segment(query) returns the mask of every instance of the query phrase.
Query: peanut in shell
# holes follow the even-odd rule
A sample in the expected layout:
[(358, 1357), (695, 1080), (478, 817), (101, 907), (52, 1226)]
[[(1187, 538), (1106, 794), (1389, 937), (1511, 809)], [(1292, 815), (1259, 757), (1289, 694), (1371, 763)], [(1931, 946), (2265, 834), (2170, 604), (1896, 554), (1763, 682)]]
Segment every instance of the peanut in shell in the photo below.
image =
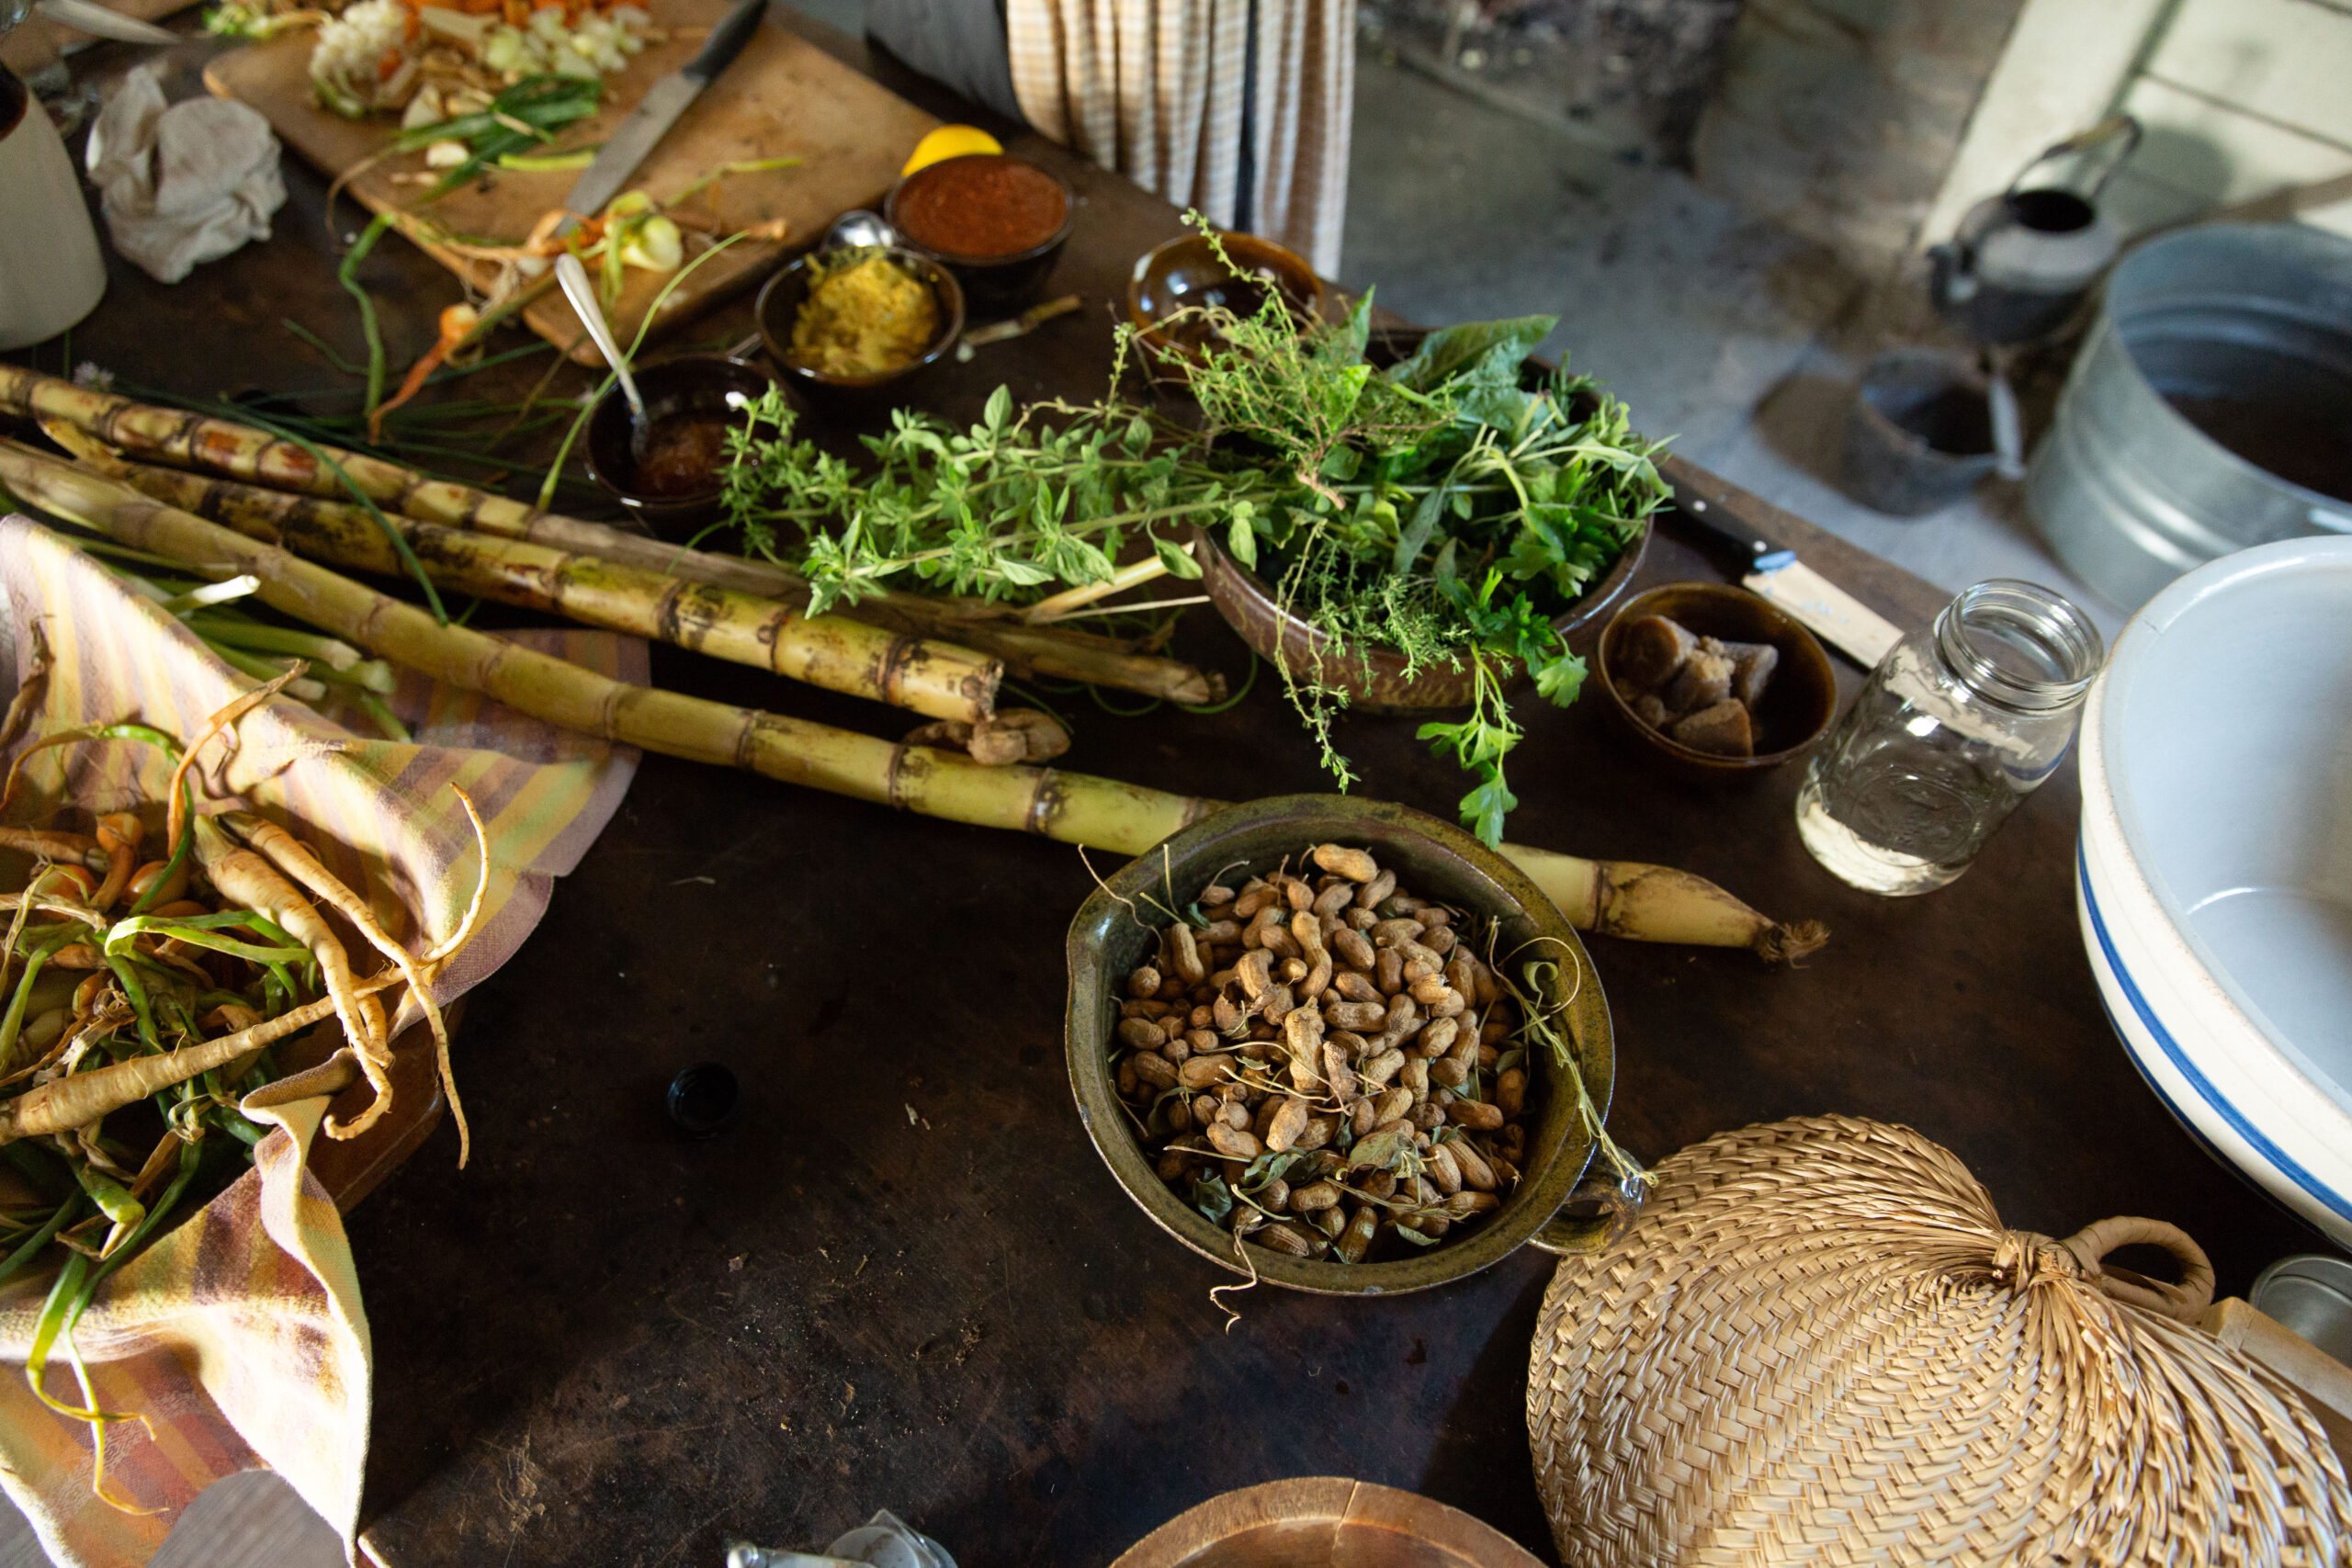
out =
[(1216, 1122), (1205, 1129), (1205, 1136), (1212, 1147), (1228, 1158), (1244, 1161), (1254, 1159), (1262, 1150), (1258, 1139), (1247, 1130)]
[(1370, 885), (1380, 874), (1381, 869), (1369, 852), (1361, 849), (1328, 843), (1315, 847), (1311, 855), (1315, 864), (1324, 871), (1361, 885)]

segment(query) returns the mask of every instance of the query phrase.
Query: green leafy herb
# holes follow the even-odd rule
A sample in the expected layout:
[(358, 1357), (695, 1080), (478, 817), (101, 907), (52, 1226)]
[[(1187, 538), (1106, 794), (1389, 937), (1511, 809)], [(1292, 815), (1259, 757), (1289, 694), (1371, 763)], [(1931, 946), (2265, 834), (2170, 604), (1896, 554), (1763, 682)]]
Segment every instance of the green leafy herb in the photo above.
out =
[(1378, 649), (1402, 653), (1409, 678), (1433, 667), (1470, 671), (1474, 697), (1466, 717), (1423, 725), (1420, 737), (1475, 777), (1461, 818), (1493, 844), (1515, 802), (1503, 765), (1521, 737), (1504, 692), (1523, 665), (1545, 701), (1573, 703), (1586, 671), (1553, 626), (1645, 529), (1668, 491), (1623, 407), (1588, 380), (1555, 372), (1526, 385), (1526, 356), (1555, 323), (1538, 316), (1444, 329), (1384, 373), (1366, 359), (1372, 333), (1368, 295), (1343, 322), (1300, 327), (1278, 297), (1247, 318), (1213, 306), (1193, 311), (1213, 347), (1187, 372), (1203, 420), (1182, 426), (1117, 390), (1133, 338), (1122, 329), (1109, 391), (1097, 403), (1016, 405), (1001, 388), (968, 431), (902, 408), (855, 465), (799, 438), (781, 393), (771, 393), (731, 434), (724, 510), (750, 548), (803, 571), (819, 611), (889, 584), (1027, 604), (1056, 615), (1133, 581), (1133, 567), (1113, 583), (1114, 563), (1140, 541), (1174, 579), (1200, 573), (1183, 540), (1194, 525), (1274, 582), (1278, 601), (1328, 639), (1311, 662), (1277, 661), (1286, 690), (1342, 789), (1355, 776), (1330, 739), (1351, 671)]

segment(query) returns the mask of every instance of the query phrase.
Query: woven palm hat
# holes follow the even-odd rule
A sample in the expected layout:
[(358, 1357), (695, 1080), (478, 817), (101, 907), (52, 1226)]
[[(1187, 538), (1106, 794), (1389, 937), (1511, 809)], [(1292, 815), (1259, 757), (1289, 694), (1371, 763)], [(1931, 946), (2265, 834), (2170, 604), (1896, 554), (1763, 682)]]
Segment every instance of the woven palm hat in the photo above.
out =
[[(1844, 1118), (1805, 1118), (1721, 1134), (1664, 1161), (1652, 1200), (1605, 1255), (1564, 1259), (1548, 1291), (1532, 1348), (1527, 1411), (1536, 1479), (1564, 1562), (1580, 1568), (1785, 1562), (2352, 1564), (2352, 1494), (2325, 1436), (2294, 1391), (2193, 1325), (2211, 1295), (2212, 1270), (2189, 1237), (2153, 1220), (2111, 1219), (2064, 1241), (2003, 1228), (1990, 1198), (1954, 1156), (1905, 1128)], [(2183, 1282), (2165, 1285), (2099, 1262), (2127, 1242), (2154, 1242), (2182, 1261)]]

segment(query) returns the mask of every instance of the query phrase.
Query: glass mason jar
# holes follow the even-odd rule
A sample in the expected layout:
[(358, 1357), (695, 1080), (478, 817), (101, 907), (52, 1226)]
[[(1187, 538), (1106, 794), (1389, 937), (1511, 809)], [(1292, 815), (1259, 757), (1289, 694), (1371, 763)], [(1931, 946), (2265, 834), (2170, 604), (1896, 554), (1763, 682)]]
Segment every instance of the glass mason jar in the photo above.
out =
[(1940, 612), (1931, 628), (1905, 637), (1883, 657), (1826, 746), (1811, 758), (1796, 802), (1797, 827), (1806, 848), (1826, 869), (1856, 887), (1889, 896), (1927, 893), (1956, 879), (2016, 806), (2054, 772), (2073, 737), (2084, 698), (2105, 657), (2101, 636), (2081, 610), (2056, 592), (2021, 581), (1994, 580), (1968, 588)]

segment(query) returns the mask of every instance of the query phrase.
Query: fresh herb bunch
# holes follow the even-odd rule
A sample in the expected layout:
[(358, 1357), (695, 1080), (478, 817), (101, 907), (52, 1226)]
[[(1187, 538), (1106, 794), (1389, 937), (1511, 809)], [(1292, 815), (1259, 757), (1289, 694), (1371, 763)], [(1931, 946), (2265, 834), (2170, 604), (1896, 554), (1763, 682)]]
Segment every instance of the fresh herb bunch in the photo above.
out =
[(902, 574), (928, 589), (1012, 604), (1033, 603), (1052, 584), (1086, 585), (1111, 581), (1115, 559), (1133, 536), (1148, 536), (1169, 574), (1196, 579), (1201, 570), (1172, 536), (1182, 525), (1212, 519), (1244, 496), (1274, 493), (1264, 475), (1218, 473), (1177, 432), (1148, 412), (1112, 397), (1086, 408), (1049, 401), (1015, 412), (1009, 389), (1000, 387), (987, 402), (982, 421), (965, 433), (916, 410), (894, 409), (888, 433), (863, 440), (872, 463), (863, 470), (794, 436), (796, 417), (779, 389), (771, 389), (729, 436), (730, 464), (723, 477), (722, 510), (752, 550), (802, 570), (812, 587), (812, 613), (858, 598)]
[(1640, 534), (1668, 492), (1623, 406), (1587, 379), (1555, 372), (1532, 389), (1521, 385), (1526, 356), (1556, 322), (1550, 316), (1458, 326), (1430, 334), (1409, 358), (1383, 371), (1369, 362), (1370, 297), (1343, 322), (1301, 326), (1277, 295), (1248, 317), (1212, 306), (1193, 311), (1213, 346), (1187, 368), (1203, 422), (1179, 426), (1118, 390), (1133, 336), (1121, 328), (1109, 393), (1094, 404), (1039, 403), (1017, 411), (1001, 387), (968, 432), (903, 408), (857, 467), (795, 437), (793, 413), (774, 391), (731, 434), (724, 510), (750, 548), (806, 573), (820, 610), (904, 576), (928, 588), (1020, 604), (1113, 583), (1114, 560), (1140, 536), (1170, 576), (1200, 575), (1179, 536), (1187, 525), (1209, 530), (1239, 562), (1274, 577), (1278, 601), (1337, 646), (1307, 670), (1280, 663), (1286, 689), (1342, 789), (1355, 775), (1329, 741), (1346, 662), (1377, 646), (1404, 653), (1409, 676), (1435, 665), (1473, 671), (1475, 699), (1466, 719), (1424, 724), (1419, 734), (1478, 779), (1459, 807), (1464, 822), (1492, 845), (1514, 800), (1502, 764), (1521, 737), (1503, 690), (1521, 660), (1544, 696), (1563, 706), (1576, 699), (1585, 670), (1551, 625)]

